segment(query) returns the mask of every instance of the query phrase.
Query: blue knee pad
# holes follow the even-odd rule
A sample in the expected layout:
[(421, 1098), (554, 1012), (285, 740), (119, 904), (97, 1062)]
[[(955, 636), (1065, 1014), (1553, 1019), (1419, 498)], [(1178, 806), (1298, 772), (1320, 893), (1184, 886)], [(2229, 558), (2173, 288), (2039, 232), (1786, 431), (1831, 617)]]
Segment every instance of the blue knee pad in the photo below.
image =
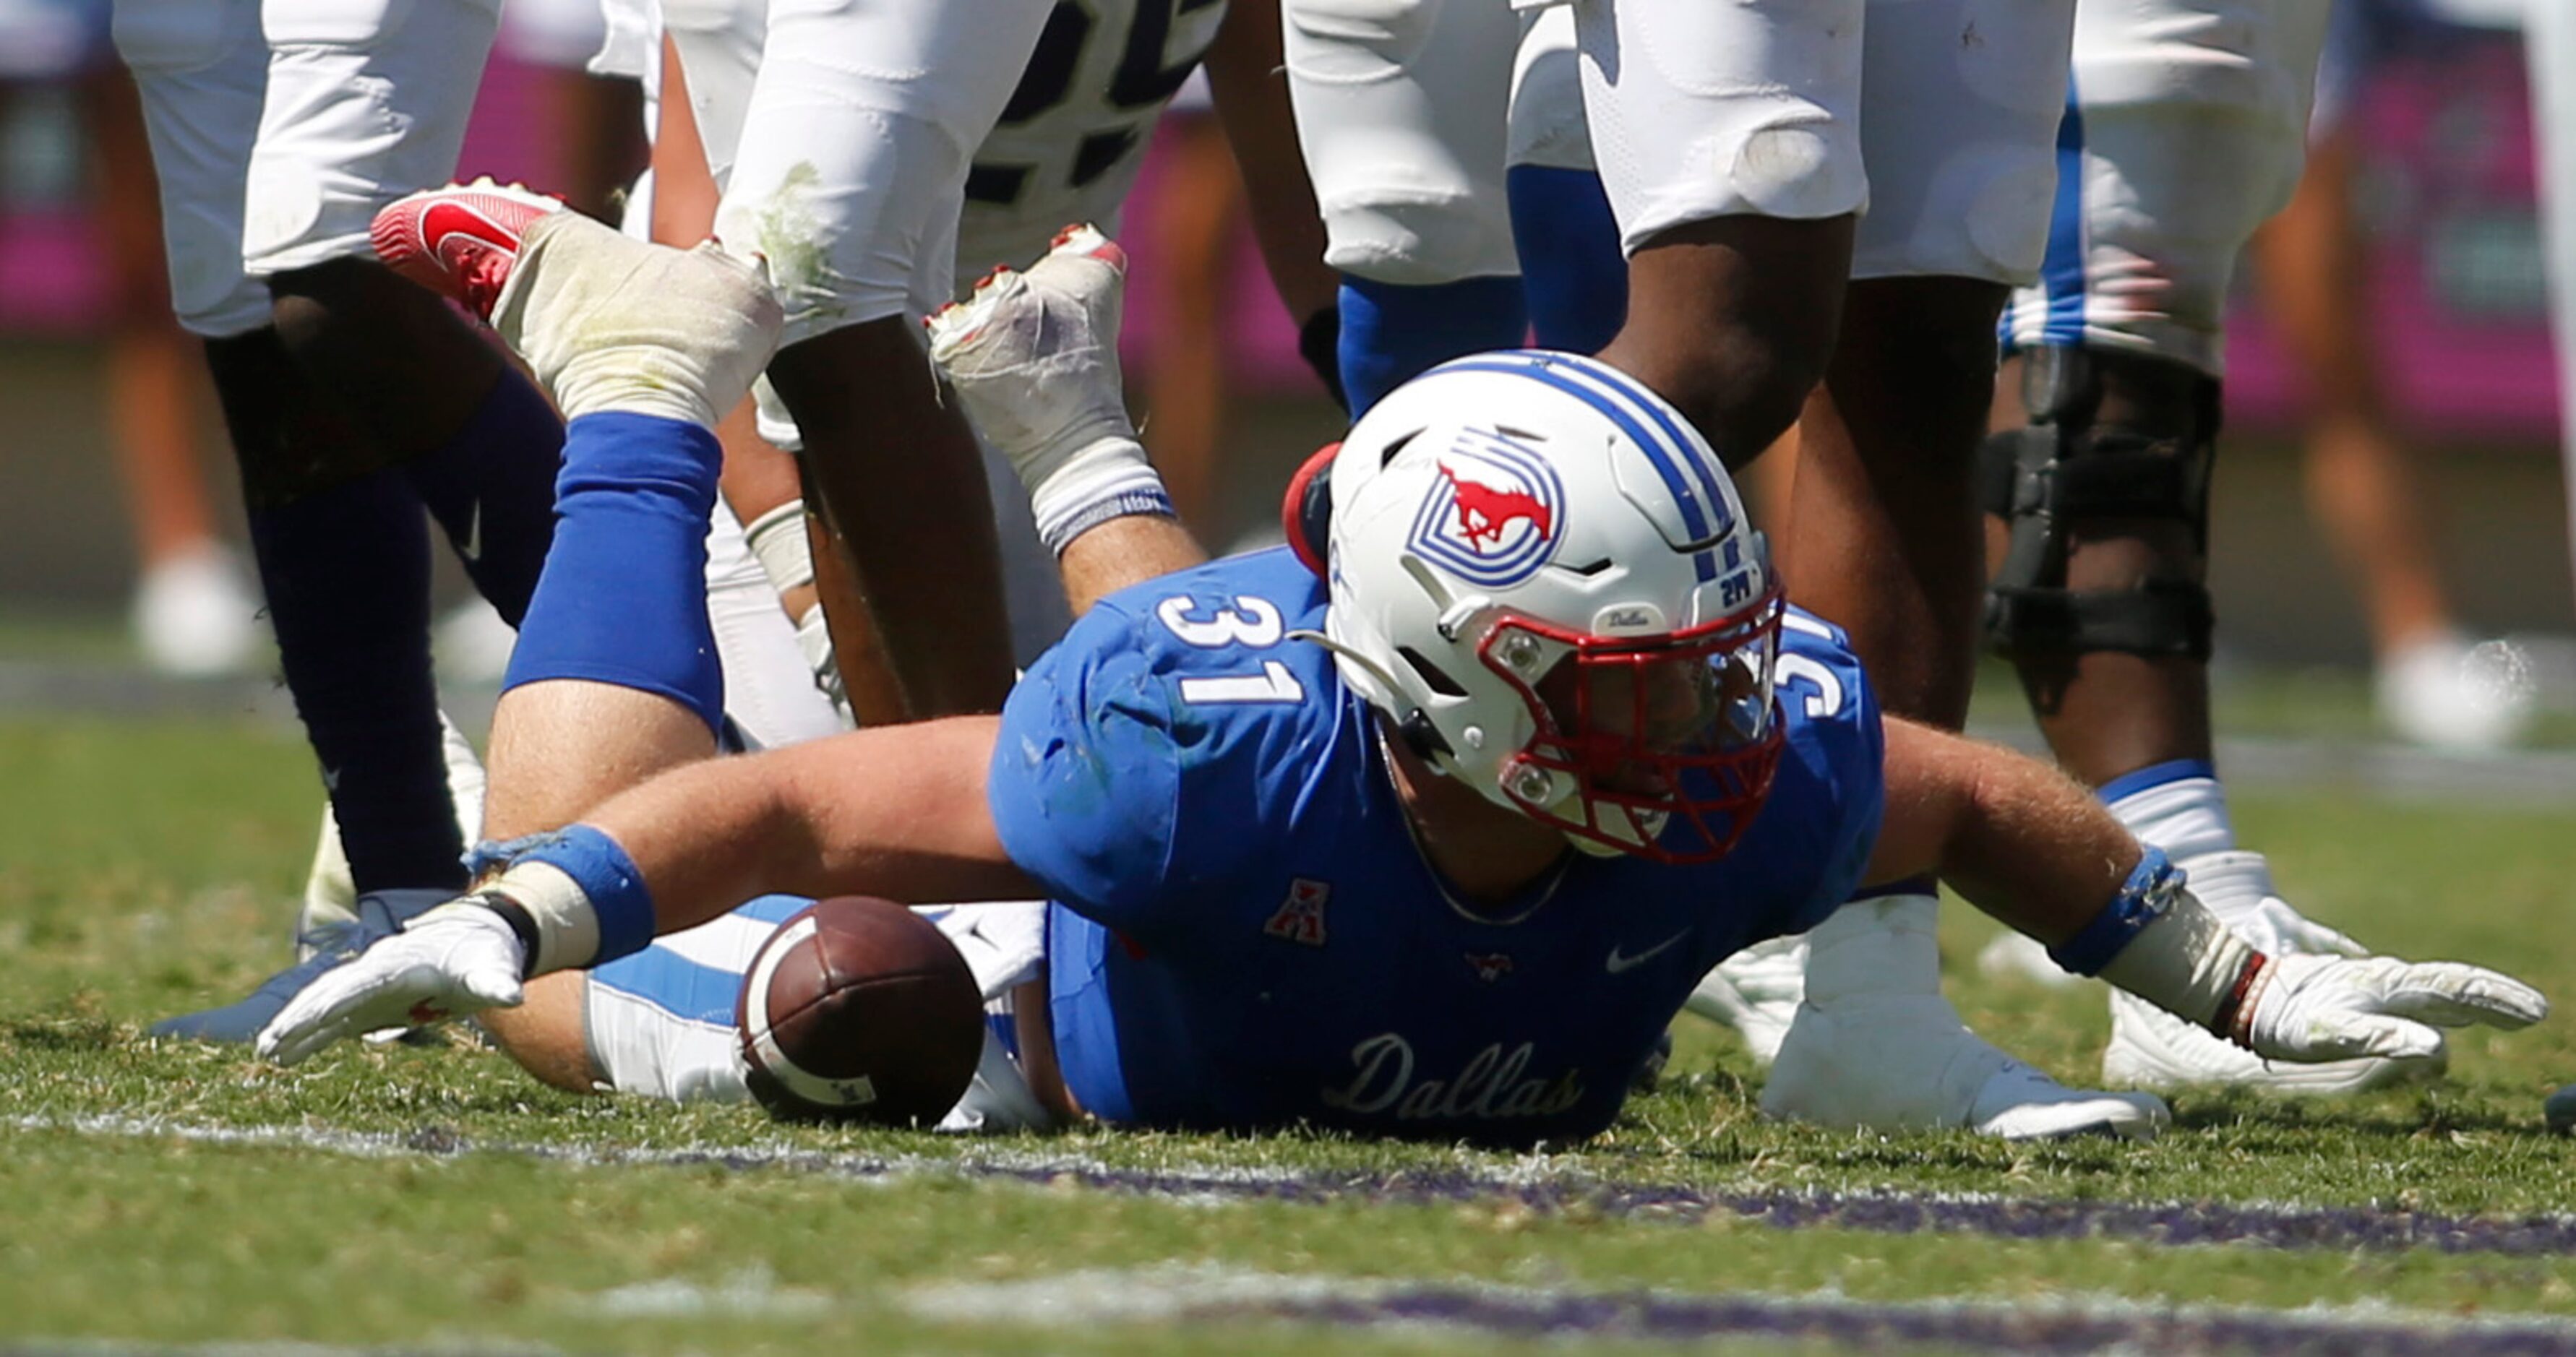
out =
[(1538, 347), (1591, 355), (1607, 345), (1624, 323), (1627, 304), (1627, 269), (1617, 224), (1598, 174), (1589, 171), (1527, 165), (1508, 170), (1507, 185), (1512, 223), (1522, 267), (1526, 302)]
[(1358, 416), (1386, 392), (1444, 361), (1478, 352), (1520, 347), (1527, 335), (1527, 314), (1518, 277), (1482, 277), (1429, 286), (1387, 284), (1345, 275), (1340, 291), (1339, 363), (1352, 415)]
[(723, 720), (723, 675), (706, 606), (705, 543), (723, 454), (712, 431), (692, 423), (641, 414), (605, 413), (581, 417), (568, 425), (557, 486), (555, 533), (506, 674), (504, 689), (551, 679), (581, 679), (636, 689), (678, 701), (716, 731)]

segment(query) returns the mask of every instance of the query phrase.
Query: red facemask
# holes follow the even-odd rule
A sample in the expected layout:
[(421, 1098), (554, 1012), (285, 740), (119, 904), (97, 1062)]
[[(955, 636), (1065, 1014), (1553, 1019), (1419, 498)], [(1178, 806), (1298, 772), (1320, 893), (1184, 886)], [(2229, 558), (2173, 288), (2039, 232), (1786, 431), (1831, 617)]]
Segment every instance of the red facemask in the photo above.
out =
[[(1723, 857), (1744, 833), (1769, 791), (1783, 740), (1772, 702), (1772, 678), (1784, 601), (1776, 585), (1744, 609), (1697, 628), (1644, 638), (1595, 636), (1508, 614), (1490, 629), (1478, 648), (1479, 659), (1522, 694), (1537, 731), (1504, 769), (1503, 790), (1524, 812), (1573, 836), (1661, 862), (1704, 862)], [(1570, 802), (1561, 792), (1568, 778), (1578, 793)]]

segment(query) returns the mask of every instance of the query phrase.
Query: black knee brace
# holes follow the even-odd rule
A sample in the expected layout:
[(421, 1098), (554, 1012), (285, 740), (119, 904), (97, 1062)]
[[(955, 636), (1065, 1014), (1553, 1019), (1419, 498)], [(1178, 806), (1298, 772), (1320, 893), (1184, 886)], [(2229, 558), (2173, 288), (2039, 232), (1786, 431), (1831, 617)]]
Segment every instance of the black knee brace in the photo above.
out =
[[(2189, 525), (2197, 554), (2206, 555), (2209, 486), (2220, 407), (2220, 383), (2179, 363), (2063, 346), (2045, 346), (2025, 351), (2023, 373), (2027, 427), (1990, 435), (1981, 449), (1981, 497), (1987, 512), (2006, 518), (2011, 534), (2009, 550), (1988, 591), (1985, 628), (1991, 646), (2008, 656), (2073, 655), (2101, 651), (2207, 659), (2213, 618), (2208, 591), (2197, 578), (2153, 575), (2130, 589), (2073, 591), (2065, 587), (2069, 528), (2100, 520), (2165, 519)], [(2100, 421), (2107, 374), (2129, 400), (2130, 413), (2115, 424)]]

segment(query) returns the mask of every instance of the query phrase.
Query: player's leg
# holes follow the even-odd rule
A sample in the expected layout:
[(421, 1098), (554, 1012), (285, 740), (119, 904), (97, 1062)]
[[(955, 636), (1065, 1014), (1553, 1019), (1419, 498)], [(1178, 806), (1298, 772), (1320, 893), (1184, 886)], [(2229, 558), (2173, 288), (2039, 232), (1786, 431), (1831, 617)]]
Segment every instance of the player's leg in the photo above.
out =
[[(2011, 523), (1988, 614), (1991, 639), (2013, 659), (2050, 746), (2073, 775), (2097, 788), (2131, 830), (2187, 866), (2195, 892), (2221, 918), (2274, 951), (2341, 949), (2348, 941), (2301, 918), (2278, 898), (2261, 855), (2239, 850), (2212, 757), (2207, 677), (2211, 617), (2205, 583), (2207, 498), (2220, 406), (2222, 312), (2236, 255), (2254, 228), (2288, 198), (2299, 172), (2323, 11), (2283, 0), (2135, 0), (2080, 11), (2057, 222), (2041, 287), (2015, 299), (2009, 336), (2019, 351), (2023, 425), (1996, 435), (1988, 503)], [(2440, 1062), (2347, 1062), (2279, 1070), (2118, 996), (2107, 1075), (2149, 1088), (2218, 1080), (2327, 1092), (2425, 1072)]]
[(1352, 412), (1364, 411), (1384, 391), (1450, 357), (1520, 344), (1527, 326), (1505, 192), (1504, 159), (1511, 69), (1520, 23), (1508, 6), (1473, 0), (1285, 0), (1285, 56), (1299, 136), (1327, 232), (1326, 262), (1342, 274), (1338, 362)]
[[(1989, 333), (2012, 283), (2029, 279), (2041, 259), (2072, 6), (2050, 5), (1956, 58), (1943, 47), (1978, 26), (1973, 5), (1872, 6), (1862, 127), (1874, 202), (1860, 228), (1838, 350), (1802, 421), (1784, 571), (1798, 581), (1803, 600), (1847, 625), (1888, 710), (1954, 729), (1964, 718), (1977, 645), (1984, 549), (1972, 491), (1996, 361)], [(1813, 1119), (1860, 1124), (1929, 1120), (2017, 1138), (2096, 1128), (2150, 1136), (2165, 1118), (2155, 1099), (2065, 1089), (1965, 1031), (1938, 989), (1935, 884), (1928, 880), (1856, 902), (1815, 933), (1804, 979), (1807, 995), (1764, 1092), (1766, 1109)], [(1943, 1033), (1926, 1048), (1899, 1042), (1928, 1028)], [(1906, 114), (1934, 108), (1944, 116), (1927, 121)]]
[(1595, 1), (1577, 7), (1577, 46), (1592, 143), (1628, 258), (1627, 319), (1600, 357), (1637, 377), (1684, 411), (1732, 468), (1748, 463), (1792, 424), (1831, 352), (1850, 263), (1853, 220), (1866, 203), (1859, 124), (1863, 0), (1711, 6), (1666, 6)]
[(350, 425), (289, 359), (271, 324), (269, 296), (242, 270), (244, 179), (264, 100), (269, 62), (254, 3), (194, 4), (130, 0), (116, 7), (114, 30), (120, 54), (136, 76), (160, 187), (174, 310), (185, 328), (201, 337), (240, 470), (254, 552), (289, 688), (320, 763), (358, 893), (412, 892), (406, 899), (435, 900), (464, 884), (428, 659), (426, 531), (418, 498), (371, 440)]
[[(845, 638), (872, 655), (878, 648), (856, 588), (828, 567), (835, 563), (823, 525), (807, 508), (797, 460), (762, 438), (752, 401), (746, 401), (720, 420), (716, 432), (725, 454), (720, 492), (743, 528), (748, 549), (772, 584), (776, 605), (789, 616), (815, 685), (846, 718), (853, 707), (826, 618), (823, 579), (833, 577)], [(766, 6), (737, 4), (685, 4), (669, 8), (697, 50), (694, 63), (684, 64), (677, 36), (665, 36), (660, 50), (660, 98), (652, 150), (652, 196), (645, 235), (658, 242), (684, 249), (712, 235), (720, 188), (715, 159), (701, 135), (701, 106), (715, 127), (738, 129), (757, 63)], [(847, 671), (862, 683), (859, 705), (872, 712), (901, 711), (902, 694), (882, 665), (870, 664)], [(733, 149), (726, 143), (721, 162), (729, 169)]]
[(106, 414), (135, 540), (138, 577), (132, 616), (133, 634), (148, 661), (166, 673), (198, 675), (235, 671), (250, 661), (259, 641), (258, 606), (241, 563), (217, 535), (199, 443), (202, 372), (198, 343), (175, 324), (171, 308), (151, 153), (135, 88), (127, 71), (111, 61), (81, 74), (78, 85), (82, 120), (89, 144), (93, 208), (107, 255), (109, 290), (108, 400)]
[[(1983, 337), (2018, 252), (2036, 263), (2041, 223), (2016, 224), (2015, 209), (2038, 211), (2068, 12), (2056, 6), (1975, 47), (1964, 65), (1951, 55), (1970, 16), (1961, 5), (1871, 5), (1855, 5), (1760, 12), (1793, 80), (1720, 80), (1708, 69), (1654, 85), (1624, 53), (1690, 51), (1745, 55), (1766, 49), (1724, 29), (1753, 20), (1754, 12), (1583, 11), (1578, 29), (1596, 146), (1631, 255), (1629, 320), (1603, 357), (1639, 374), (1682, 406), (1729, 457), (1746, 461), (1786, 429), (1817, 380), (1825, 384), (1802, 444), (1821, 434), (1821, 457), (1802, 452), (1786, 574), (1803, 602), (1852, 627), (1864, 659), (1889, 670), (1890, 706), (1956, 721), (1973, 644), (1977, 541), (1968, 484), (1992, 350)], [(1830, 1123), (1964, 1125), (2011, 1137), (2103, 1128), (2148, 1135), (2163, 1113), (2151, 1100), (2064, 1090), (1968, 1033), (1939, 994), (1929, 886), (1858, 902), (1814, 933), (1801, 1004), (1764, 1095), (1768, 1112)], [(1714, 160), (1732, 171), (1716, 188), (1688, 168)], [(1885, 186), (1860, 182), (1862, 156), (1889, 167)], [(1904, 117), (1908, 102), (1945, 109), (1940, 120)], [(1855, 240), (1852, 215), (1865, 191), (1874, 199)]]
[(1009, 462), (1028, 491), (1042, 542), (1055, 553), (1068, 604), (1077, 616), (1109, 592), (1205, 561), (1206, 553), (1175, 516), (1125, 409), (1117, 346), (1126, 262), (1121, 249), (1087, 227), (1064, 232), (1051, 252), (1025, 271), (1001, 269), (978, 285), (966, 301), (944, 309), (930, 319), (931, 353), (980, 430)]
[(1533, 336), (1539, 348), (1594, 354), (1610, 342), (1625, 321), (1627, 274), (1618, 225), (1596, 166), (1585, 112), (1573, 9), (1559, 5), (1539, 11), (1524, 33), (1515, 61), (1509, 113), (1507, 184), (1512, 229)]
[[(807, 487), (852, 563), (912, 716), (997, 708), (1010, 679), (1008, 639), (984, 471), (970, 429), (942, 398), (910, 321), (926, 266), (951, 238), (969, 155), (998, 118), (1049, 10), (1034, 0), (994, 8), (907, 4), (858, 10), (803, 0), (771, 5), (762, 59), (717, 225), (731, 247), (765, 255), (788, 312), (787, 339), (768, 375), (802, 439)], [(847, 69), (833, 54), (857, 49), (879, 54), (866, 72)], [(937, 257), (935, 276), (944, 281), (952, 261)]]
[(561, 425), (545, 401), (442, 302), (389, 276), (368, 254), (367, 229), (375, 211), (398, 196), (451, 178), (499, 8), (487, 1), (355, 10), (328, 0), (261, 0), (261, 24), (270, 49), (267, 94), (248, 174), (243, 266), (271, 288), (279, 336), (298, 365), (373, 438), (440, 524), (479, 590), (508, 622), (517, 623), (544, 558), (551, 527), (551, 484)]

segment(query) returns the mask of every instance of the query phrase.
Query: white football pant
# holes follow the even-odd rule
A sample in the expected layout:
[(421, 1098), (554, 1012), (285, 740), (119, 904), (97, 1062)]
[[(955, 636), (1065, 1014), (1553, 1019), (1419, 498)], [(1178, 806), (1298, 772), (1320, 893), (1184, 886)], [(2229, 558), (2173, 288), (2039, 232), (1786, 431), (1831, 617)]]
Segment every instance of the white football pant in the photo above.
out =
[(2256, 228), (2286, 204), (2303, 169), (2309, 112), (2329, 7), (2318, 0), (2083, 0), (2077, 19), (2070, 111), (2061, 130), (2055, 230), (2039, 284), (2019, 291), (2004, 317), (2010, 345), (2077, 344), (2186, 363), (2214, 377), (2224, 376), (2223, 314), (2237, 256)]

